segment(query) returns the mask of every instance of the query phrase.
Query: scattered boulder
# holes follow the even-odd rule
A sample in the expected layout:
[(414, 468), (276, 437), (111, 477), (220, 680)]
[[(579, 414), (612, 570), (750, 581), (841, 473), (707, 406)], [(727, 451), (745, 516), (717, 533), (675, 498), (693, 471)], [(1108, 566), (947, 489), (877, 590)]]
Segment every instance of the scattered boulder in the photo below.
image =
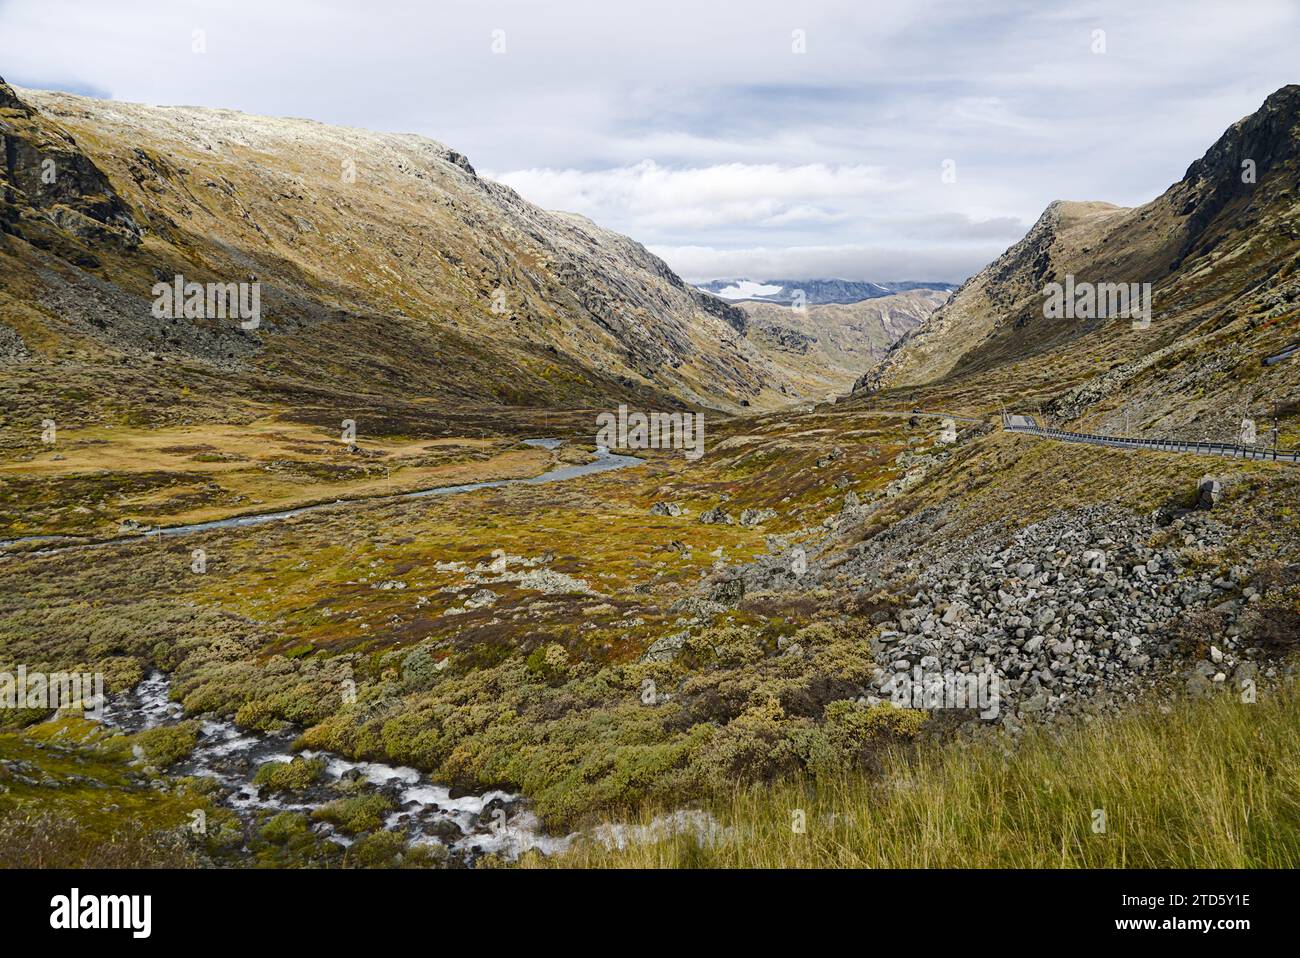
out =
[(492, 591), (487, 589), (480, 589), (473, 593), (464, 603), (465, 609), (475, 609), (494, 605), (498, 599), (498, 595)]
[(1083, 553), (1081, 557), (1084, 566), (1087, 572), (1091, 576), (1097, 576), (1106, 572), (1106, 554), (1098, 550), (1088, 550)]
[(1210, 510), (1221, 501), (1223, 494), (1222, 483), (1217, 479), (1208, 475), (1199, 480), (1196, 508), (1203, 510)]
[(669, 662), (673, 660), (683, 647), (688, 636), (689, 631), (682, 631), (661, 638), (652, 643), (641, 658), (641, 662)]
[(721, 506), (717, 506), (712, 509), (707, 511), (701, 515), (699, 521), (704, 524), (723, 524), (730, 525), (734, 523), (734, 520), (730, 514), (723, 510)]
[(815, 464), (816, 468), (821, 469), (826, 467), (843, 458), (845, 455), (843, 448), (837, 446), (833, 448), (829, 454), (818, 459)]
[(766, 509), (746, 509), (741, 512), (740, 519), (740, 525), (747, 527), (752, 527), (759, 526), (777, 516), (776, 510)]
[(1196, 696), (1202, 696), (1208, 694), (1212, 689), (1216, 668), (1209, 662), (1203, 661), (1197, 663), (1188, 673), (1186, 680), (1186, 688), (1189, 694)]
[(426, 827), (426, 832), (447, 846), (464, 837), (464, 833), (459, 824), (450, 818), (439, 818)]
[(715, 586), (710, 595), (711, 600), (727, 606), (736, 606), (743, 599), (745, 592), (744, 578), (737, 576)]

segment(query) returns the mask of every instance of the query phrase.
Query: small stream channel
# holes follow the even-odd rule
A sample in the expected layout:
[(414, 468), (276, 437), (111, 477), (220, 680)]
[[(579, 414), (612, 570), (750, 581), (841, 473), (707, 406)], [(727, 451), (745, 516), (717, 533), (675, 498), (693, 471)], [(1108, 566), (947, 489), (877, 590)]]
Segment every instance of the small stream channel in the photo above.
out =
[[(306, 750), (294, 753), (291, 746), (298, 733), (292, 730), (266, 733), (241, 730), (228, 720), (203, 719), (196, 747), (190, 756), (169, 769), (169, 776), (211, 777), (221, 784), (218, 801), (235, 811), (247, 825), (261, 812), (301, 811), (308, 813), (332, 800), (359, 793), (364, 786), (387, 796), (395, 807), (385, 820), (384, 829), (399, 832), (411, 843), (440, 843), (460, 861), (469, 862), (484, 854), (496, 853), (510, 860), (533, 847), (547, 854), (566, 849), (575, 836), (545, 836), (538, 820), (518, 796), (498, 789), (479, 794), (455, 794), (413, 768), (347, 760), (331, 753)], [(184, 718), (181, 705), (170, 700), (170, 684), (165, 675), (156, 671), (132, 690), (109, 698), (103, 706), (103, 724), (130, 733), (179, 722)], [(259, 768), (267, 762), (289, 762), (296, 756), (325, 759), (325, 770), (318, 784), (286, 796), (272, 795), (252, 783)], [(318, 834), (346, 847), (352, 840), (323, 822), (313, 825)], [(346, 781), (356, 783), (347, 792), (339, 787)]]
[[(388, 796), (394, 807), (385, 820), (384, 830), (400, 832), (411, 844), (434, 843), (447, 847), (451, 860), (469, 864), (482, 855), (495, 854), (510, 860), (533, 848), (549, 855), (566, 849), (583, 833), (555, 836), (544, 834), (539, 820), (520, 796), (499, 789), (471, 795), (434, 783), (415, 768), (351, 760), (330, 753), (307, 750), (292, 752), (297, 731), (255, 732), (239, 729), (230, 720), (202, 719), (197, 745), (190, 756), (169, 769), (169, 775), (207, 777), (220, 783), (217, 799), (236, 813), (247, 826), (265, 812), (300, 811), (308, 814), (330, 801), (370, 789)], [(557, 467), (533, 478), (500, 480), (433, 488), (388, 496), (331, 502), (285, 510), (160, 529), (92, 544), (111, 544), (138, 540), (145, 535), (178, 536), (205, 531), (262, 524), (322, 510), (445, 495), (513, 485), (552, 483), (641, 464), (641, 458), (614, 454), (599, 446), (592, 462)], [(110, 697), (103, 707), (104, 724), (131, 733), (184, 720), (182, 705), (170, 700), (170, 682), (162, 672), (155, 672), (130, 691)], [(661, 817), (646, 825), (602, 825), (584, 836), (614, 846), (658, 838), (682, 828), (707, 836), (717, 833), (716, 823), (704, 812), (685, 810)], [(252, 783), (260, 766), (270, 762), (288, 762), (297, 757), (326, 759), (322, 779), (306, 789), (278, 796)], [(312, 827), (329, 840), (347, 847), (353, 840), (323, 821)], [(67, 543), (67, 537), (29, 536), (0, 543), (0, 547), (36, 542)], [(563, 444), (559, 439), (529, 439), (525, 443), (551, 450)], [(44, 553), (93, 543), (62, 544)]]

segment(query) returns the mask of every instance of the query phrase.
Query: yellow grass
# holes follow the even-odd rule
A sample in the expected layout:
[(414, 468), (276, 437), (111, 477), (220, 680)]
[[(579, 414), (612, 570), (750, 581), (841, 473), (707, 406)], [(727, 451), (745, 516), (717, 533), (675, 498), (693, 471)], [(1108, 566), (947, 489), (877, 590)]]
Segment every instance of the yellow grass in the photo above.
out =
[[(1294, 689), (1260, 693), (1257, 704), (1244, 704), (1231, 694), (1180, 704), (1165, 712), (1152, 709), (1082, 727), (1056, 738), (1038, 733), (1007, 754), (999, 742), (936, 747), (911, 760), (892, 755), (882, 776), (859, 775), (817, 785), (795, 782), (739, 790), (713, 807), (725, 836), (712, 843), (686, 831), (652, 844), (634, 845), (619, 853), (589, 841), (554, 859), (531, 858), (524, 864), (560, 867), (943, 867), (1293, 868), (1300, 864), (1300, 699)], [(803, 833), (793, 827), (800, 810), (807, 822)]]

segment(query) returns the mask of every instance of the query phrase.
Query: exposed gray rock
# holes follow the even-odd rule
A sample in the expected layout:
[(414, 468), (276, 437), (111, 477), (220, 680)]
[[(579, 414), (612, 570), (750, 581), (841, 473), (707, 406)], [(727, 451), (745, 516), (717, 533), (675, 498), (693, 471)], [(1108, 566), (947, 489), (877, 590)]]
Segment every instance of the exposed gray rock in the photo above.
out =
[(718, 584), (712, 591), (709, 597), (715, 602), (729, 606), (735, 606), (743, 599), (745, 592), (744, 580), (740, 576)]
[(835, 446), (829, 454), (820, 458), (816, 462), (815, 467), (819, 469), (825, 468), (845, 457), (844, 449)]
[(1223, 488), (1221, 482), (1217, 479), (1209, 475), (1202, 477), (1198, 484), (1197, 509), (1210, 510), (1221, 501), (1223, 494)]
[(717, 506), (712, 509), (707, 511), (701, 515), (699, 521), (704, 524), (723, 524), (730, 525), (734, 523), (734, 520), (730, 514), (723, 510), (721, 506)]
[(683, 647), (689, 634), (688, 630), (661, 637), (652, 644), (641, 657), (642, 662), (668, 662), (673, 660)]

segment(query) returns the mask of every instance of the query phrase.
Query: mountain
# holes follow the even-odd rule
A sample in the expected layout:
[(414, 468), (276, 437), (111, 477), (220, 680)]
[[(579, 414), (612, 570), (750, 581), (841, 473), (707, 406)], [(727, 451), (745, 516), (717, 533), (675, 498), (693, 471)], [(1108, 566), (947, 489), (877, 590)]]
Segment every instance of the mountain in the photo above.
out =
[(946, 304), (896, 345), (882, 365), (864, 378), (862, 385), (912, 384), (936, 379), (952, 371), (967, 352), (994, 334), (1005, 318), (1014, 313), (1022, 326), (1031, 321), (1034, 309), (1041, 309), (1043, 288), (1057, 273), (1056, 263), (1088, 249), (1108, 222), (1127, 211), (1110, 204), (1056, 201), (1049, 205), (1025, 237), (964, 283)]
[[(541, 210), (502, 185), (480, 178), (464, 155), (428, 138), (332, 127), (307, 120), (255, 117), (228, 110), (148, 106), (12, 88), (0, 82), (0, 124), (4, 161), (0, 184), (0, 360), (6, 363), (5, 399), (23, 420), (53, 414), (78, 423), (118, 421), (126, 414), (152, 419), (238, 417), (263, 404), (321, 408), (321, 417), (371, 402), (405, 419), (500, 405), (692, 404), (728, 410), (788, 403), (790, 386), (747, 335), (745, 312), (684, 283), (666, 264), (639, 244), (580, 217)], [(179, 276), (194, 283), (259, 283), (261, 317), (256, 329), (222, 318), (157, 318), (154, 288)]]
[(883, 357), (894, 342), (922, 322), (948, 299), (947, 291), (920, 289), (844, 304), (811, 305), (801, 309), (769, 302), (748, 301), (740, 305), (749, 318), (749, 338), (761, 347), (775, 365), (782, 369), (800, 393), (821, 399), (847, 392), (864, 369)]
[(728, 301), (770, 302), (785, 305), (793, 305), (800, 297), (805, 305), (848, 304), (915, 290), (953, 291), (957, 286), (948, 283), (911, 281), (880, 283), (834, 279), (809, 279), (805, 280), (775, 279), (758, 282), (748, 279), (721, 279), (698, 285), (698, 288)]
[[(954, 397), (981, 397), (986, 407), (992, 394), (1029, 399), (1062, 422), (1088, 414), (1112, 425), (1123, 421), (1125, 409), (1147, 428), (1197, 427), (1198, 434), (1220, 434), (1248, 410), (1298, 397), (1296, 363), (1265, 365), (1261, 362), (1296, 338), (1300, 305), (1300, 86), (1288, 85), (1268, 97), (1258, 111), (1232, 125), (1166, 192), (1143, 206), (1127, 209), (1105, 203), (1053, 202), (1023, 239), (959, 288), (948, 303), (896, 343), (887, 356), (854, 387), (860, 395), (931, 385)], [(1048, 318), (1044, 289), (1066, 283), (1151, 284), (1151, 320), (1148, 327), (1123, 317)]]

